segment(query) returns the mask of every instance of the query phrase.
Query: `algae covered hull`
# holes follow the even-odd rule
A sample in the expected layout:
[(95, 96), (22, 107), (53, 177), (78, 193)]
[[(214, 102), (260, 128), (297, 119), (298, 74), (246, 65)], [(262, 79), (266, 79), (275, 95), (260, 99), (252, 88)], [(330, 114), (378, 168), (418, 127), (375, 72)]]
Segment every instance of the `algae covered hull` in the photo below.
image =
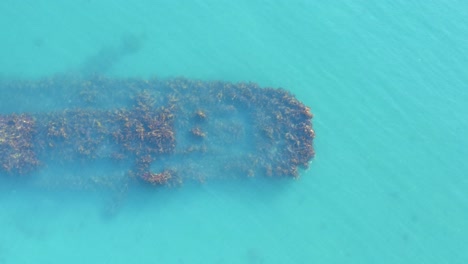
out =
[[(4, 94), (0, 118), (0, 176), (5, 177), (19, 177), (51, 183), (72, 181), (75, 185), (110, 184), (114, 181), (137, 181), (154, 185), (176, 185), (188, 180), (204, 181), (213, 178), (298, 176), (298, 168), (306, 168), (314, 155), (313, 144), (314, 135), (311, 110), (286, 90), (260, 87), (253, 83), (208, 82), (181, 78), (173, 79), (114, 79), (101, 76), (78, 78), (67, 76), (59, 76), (51, 78), (31, 81), (11, 80), (0, 82)], [(72, 169), (56, 171), (59, 167)]]

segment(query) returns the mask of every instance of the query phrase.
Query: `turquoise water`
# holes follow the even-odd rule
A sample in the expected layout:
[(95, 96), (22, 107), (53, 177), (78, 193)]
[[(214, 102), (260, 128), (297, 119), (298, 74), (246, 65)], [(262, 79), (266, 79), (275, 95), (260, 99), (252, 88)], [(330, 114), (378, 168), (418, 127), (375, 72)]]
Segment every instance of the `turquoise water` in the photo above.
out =
[[(33, 78), (83, 70), (99, 50), (114, 51), (112, 59), (98, 66), (112, 76), (166, 77), (182, 76), (207, 80), (254, 81), (263, 86), (283, 87), (291, 91), (314, 112), (316, 158), (298, 180), (275, 182), (262, 181), (250, 182), (237, 181), (217, 182), (179, 188), (130, 192), (116, 214), (109, 217), (103, 212), (112, 196), (109, 192), (66, 192), (26, 189), (19, 185), (0, 186), (0, 263), (265, 263), (468, 263), (468, 186), (467, 171), (468, 143), (466, 138), (468, 107), (468, 4), (463, 1), (381, 1), (374, 3), (367, 1), (276, 1), (269, 3), (262, 1), (141, 1), (132, 5), (126, 1), (17, 1), (5, 0), (0, 2), (0, 75), (6, 78)], [(123, 36), (133, 36), (140, 45), (130, 53), (117, 48)]]

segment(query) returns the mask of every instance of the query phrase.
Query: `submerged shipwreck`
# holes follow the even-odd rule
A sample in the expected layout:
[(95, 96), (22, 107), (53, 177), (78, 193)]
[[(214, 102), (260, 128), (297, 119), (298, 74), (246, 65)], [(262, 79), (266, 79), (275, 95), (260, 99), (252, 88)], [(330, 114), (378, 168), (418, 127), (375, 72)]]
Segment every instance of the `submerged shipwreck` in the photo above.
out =
[(284, 89), (262, 88), (254, 83), (207, 82), (182, 78), (168, 79), (120, 79), (97, 76), (82, 78), (67, 76), (58, 76), (50, 78), (37, 80), (1, 80), (0, 84), (3, 94), (0, 118), (0, 178), (21, 179), (46, 186), (65, 185), (80, 188), (138, 182), (154, 186), (174, 186), (186, 181), (246, 177), (298, 177), (300, 168), (307, 168), (314, 155), (313, 140), (315, 136), (311, 121), (313, 116), (309, 108), (299, 101), (290, 93)]

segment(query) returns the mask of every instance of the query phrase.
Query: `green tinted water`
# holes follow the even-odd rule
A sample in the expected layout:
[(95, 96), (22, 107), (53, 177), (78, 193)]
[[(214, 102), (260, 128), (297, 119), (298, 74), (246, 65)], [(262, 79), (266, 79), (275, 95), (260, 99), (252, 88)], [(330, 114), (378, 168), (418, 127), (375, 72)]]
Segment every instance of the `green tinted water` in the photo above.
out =
[[(129, 263), (345, 263), (466, 263), (468, 239), (467, 151), (468, 107), (468, 73), (468, 3), (452, 0), (415, 3), (392, 1), (369, 2), (277, 1), (273, 3), (245, 1), (195, 1), (189, 3), (162, 1), (131, 3), (124, 1), (3, 1), (0, 5), (0, 76), (31, 78), (66, 72), (80, 72), (99, 50), (111, 54), (108, 61), (99, 61), (92, 65), (113, 76), (185, 76), (190, 78), (256, 81), (263, 86), (285, 87), (313, 109), (317, 137), (315, 143), (317, 155), (310, 167), (298, 181), (219, 182), (173, 189), (132, 191), (116, 214), (108, 216), (105, 209), (112, 197), (111, 193), (63, 193), (59, 191), (29, 190), (9, 185), (0, 187), (0, 263)], [(123, 36), (134, 36), (141, 45), (133, 52), (119, 48)]]

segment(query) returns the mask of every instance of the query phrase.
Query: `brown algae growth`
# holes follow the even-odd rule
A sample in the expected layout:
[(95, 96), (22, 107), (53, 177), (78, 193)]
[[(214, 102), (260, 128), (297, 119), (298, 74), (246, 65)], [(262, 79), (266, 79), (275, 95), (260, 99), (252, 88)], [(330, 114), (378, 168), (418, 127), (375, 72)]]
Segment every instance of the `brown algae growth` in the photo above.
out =
[[(311, 121), (313, 116), (309, 108), (299, 101), (286, 90), (260, 87), (254, 83), (232, 83), (219, 81), (209, 82), (181, 78), (160, 80), (128, 79), (116, 79), (98, 76), (85, 79), (66, 77), (56, 77), (32, 81), (0, 81), (3, 90), (18, 92), (17, 98), (30, 96), (34, 99), (40, 102), (40, 94), (47, 98), (57, 96), (59, 102), (66, 102), (63, 108), (50, 111), (11, 112), (0, 115), (0, 174), (4, 177), (34, 177), (54, 164), (75, 163), (85, 166), (99, 160), (106, 160), (114, 164), (129, 164), (124, 175), (115, 180), (130, 179), (156, 186), (174, 186), (188, 180), (204, 181), (213, 178), (252, 177), (298, 177), (300, 168), (307, 168), (314, 155), (313, 140), (315, 135)], [(113, 180), (111, 176), (100, 179), (93, 178), (74, 180), (83, 184), (105, 184)]]

